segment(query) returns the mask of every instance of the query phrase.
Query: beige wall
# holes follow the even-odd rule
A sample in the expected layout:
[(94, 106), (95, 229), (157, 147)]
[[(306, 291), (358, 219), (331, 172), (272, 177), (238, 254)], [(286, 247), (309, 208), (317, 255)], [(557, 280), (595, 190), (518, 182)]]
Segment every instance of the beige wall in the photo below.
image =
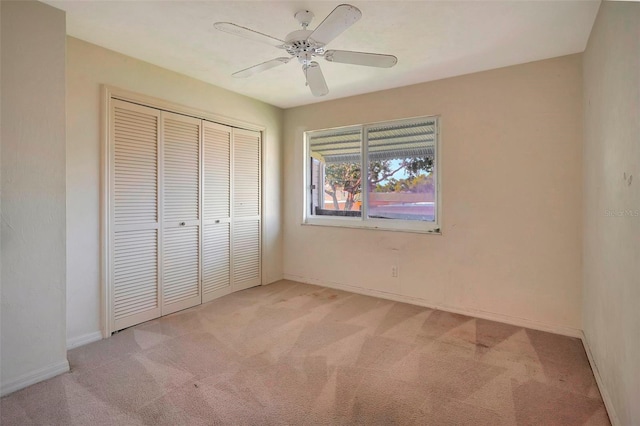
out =
[(1, 155), (2, 185), (1, 258), (2, 268), (0, 353), (1, 393), (4, 394), (68, 370), (65, 346), (65, 290), (66, 286), (65, 225), (65, 14), (45, 4), (30, 1), (16, 2), (1, 1), (2, 98), (1, 103), (2, 136)]
[(100, 328), (100, 204), (100, 85), (105, 84), (232, 118), (262, 125), (267, 128), (264, 150), (265, 189), (264, 219), (265, 223), (263, 263), (268, 283), (282, 278), (281, 195), (282, 182), (281, 143), (283, 112), (278, 108), (266, 104), (76, 39), (67, 38), (67, 177), (68, 301), (67, 316), (69, 345), (76, 345), (95, 338)]
[[(582, 234), (581, 197), (582, 161), (582, 56), (579, 54), (285, 110), (285, 145), (284, 272), (288, 278), (406, 299), (423, 304), (574, 335), (581, 329), (581, 243)], [(308, 130), (416, 116), (441, 115), (442, 236), (301, 225), (303, 132)], [(391, 265), (399, 265), (399, 278), (391, 278)]]
[(584, 151), (584, 291), (583, 321), (585, 336), (602, 380), (602, 390), (612, 419), (622, 425), (640, 425), (640, 309), (640, 52), (640, 3), (606, 2), (602, 3), (584, 55), (584, 132), (585, 136)]

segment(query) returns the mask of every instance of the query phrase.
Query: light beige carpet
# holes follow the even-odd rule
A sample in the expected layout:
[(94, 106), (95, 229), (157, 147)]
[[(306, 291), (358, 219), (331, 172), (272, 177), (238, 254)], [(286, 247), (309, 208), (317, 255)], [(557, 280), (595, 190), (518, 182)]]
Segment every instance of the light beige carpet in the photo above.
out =
[(287, 281), (229, 295), (207, 304), (125, 330), (108, 339), (72, 350), (67, 354), (73, 371), (7, 396), (1, 400), (1, 425), (266, 425), (270, 424), (457, 425), (607, 425), (609, 421), (580, 340), (386, 300)]

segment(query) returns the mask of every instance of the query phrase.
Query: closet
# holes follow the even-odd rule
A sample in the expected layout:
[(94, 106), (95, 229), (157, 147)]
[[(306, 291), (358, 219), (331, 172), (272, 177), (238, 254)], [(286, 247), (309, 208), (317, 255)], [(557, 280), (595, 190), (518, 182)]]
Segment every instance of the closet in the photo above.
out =
[(231, 127), (203, 119), (111, 98), (109, 109), (109, 131), (106, 168), (109, 179), (106, 199), (108, 204), (106, 292), (109, 330), (114, 331), (206, 302), (229, 293), (261, 284), (261, 157), (261, 132)]

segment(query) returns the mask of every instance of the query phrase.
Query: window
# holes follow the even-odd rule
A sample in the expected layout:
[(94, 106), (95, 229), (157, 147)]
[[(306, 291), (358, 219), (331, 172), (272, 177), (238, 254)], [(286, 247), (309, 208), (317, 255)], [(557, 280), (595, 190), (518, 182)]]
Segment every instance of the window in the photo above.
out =
[(311, 224), (439, 233), (439, 193), (437, 149), (438, 143), (438, 117), (421, 118), (306, 132), (305, 137), (305, 202), (304, 223)]

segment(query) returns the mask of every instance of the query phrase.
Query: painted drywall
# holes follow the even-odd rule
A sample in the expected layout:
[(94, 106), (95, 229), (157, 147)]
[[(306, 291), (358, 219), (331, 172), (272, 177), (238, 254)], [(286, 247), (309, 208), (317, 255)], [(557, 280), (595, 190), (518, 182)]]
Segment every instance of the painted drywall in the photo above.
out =
[(1, 378), (3, 394), (67, 370), (66, 349), (65, 291), (66, 287), (65, 212), (65, 51), (66, 33), (64, 12), (35, 1), (13, 2), (3, 0), (1, 17), (2, 93), (1, 106), (2, 124), (1, 168), (2, 174), (2, 209), (1, 232), (2, 245), (1, 334)]
[(624, 425), (640, 424), (640, 311), (640, 62), (640, 3), (606, 1), (602, 3), (584, 55), (584, 248), (583, 256), (584, 296), (583, 316), (584, 332), (601, 380), (601, 389), (614, 423)]
[[(285, 110), (285, 169), (284, 271), (287, 278), (347, 288), (554, 331), (576, 335), (581, 328), (582, 138), (582, 57), (578, 54)], [(435, 235), (301, 225), (303, 186), (303, 131), (417, 116), (440, 115), (441, 132), (442, 235)], [(392, 278), (391, 270), (395, 264), (399, 269), (399, 278)]]
[(100, 126), (100, 85), (106, 84), (216, 114), (265, 126), (266, 134), (263, 163), (265, 172), (264, 217), (265, 223), (263, 265), (268, 283), (282, 279), (282, 234), (281, 230), (282, 164), (281, 140), (283, 117), (283, 110), (264, 103), (105, 49), (74, 38), (69, 37), (67, 43), (67, 238), (68, 271), (67, 330), (68, 343), (72, 346), (97, 338), (100, 327), (100, 173), (101, 155)]

